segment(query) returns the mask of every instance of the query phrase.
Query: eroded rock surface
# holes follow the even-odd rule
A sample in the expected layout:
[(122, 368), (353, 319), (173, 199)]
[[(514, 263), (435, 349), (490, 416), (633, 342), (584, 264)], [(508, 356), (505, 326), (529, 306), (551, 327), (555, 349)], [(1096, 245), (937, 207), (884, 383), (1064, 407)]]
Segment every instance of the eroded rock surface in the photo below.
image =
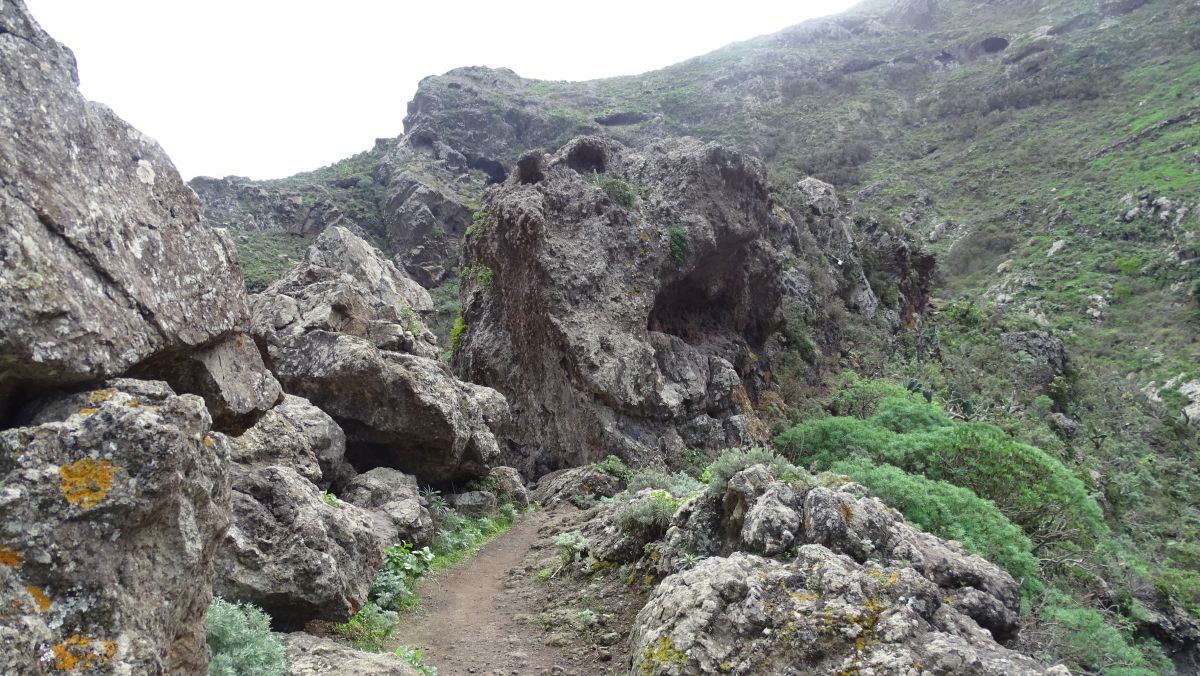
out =
[(389, 544), (406, 541), (422, 546), (430, 543), (435, 533), (432, 515), (420, 494), (416, 479), (412, 476), (387, 467), (378, 467), (357, 476), (348, 483), (340, 497), (345, 501), (371, 511), (376, 515), (377, 531), (381, 540)]
[(481, 475), (500, 454), (493, 430), (508, 417), (505, 397), (488, 388), (457, 380), (445, 365), (436, 360), (436, 343), (416, 312), (428, 304), (428, 294), (360, 239), (341, 228), (326, 229), (299, 266), (252, 300), (254, 337), (264, 345), (272, 368), (287, 392), (307, 398), (335, 418), (347, 435), (350, 460), (361, 468), (390, 466), (433, 482)]
[(342, 674), (354, 674), (362, 676), (420, 676), (419, 672), (395, 655), (362, 652), (330, 639), (301, 632), (283, 634), (282, 639), (287, 652), (290, 676), (336, 676)]
[(211, 596), (214, 554), (230, 522), (229, 442), (224, 435), (210, 431), (211, 419), (201, 398), (193, 395), (175, 396), (165, 384), (118, 381), (115, 387), (78, 394), (38, 415), (41, 424), (0, 431), (0, 606), (5, 609), (0, 621), (0, 673), (36, 674), (61, 672), (206, 674), (209, 657), (204, 618)]
[[(151, 358), (174, 354), (180, 358), (243, 330), (248, 317), (235, 249), (227, 236), (203, 225), (198, 201), (156, 142), (126, 124), (106, 107), (86, 101), (77, 90), (78, 79), (73, 55), (39, 28), (21, 2), (6, 2), (0, 13), (0, 98), (5, 102), (0, 125), (8, 131), (0, 142), (0, 219), (0, 307), (0, 419), (10, 417), (9, 398), (16, 392), (35, 392), (120, 375)], [(257, 405), (239, 398), (232, 408)]]

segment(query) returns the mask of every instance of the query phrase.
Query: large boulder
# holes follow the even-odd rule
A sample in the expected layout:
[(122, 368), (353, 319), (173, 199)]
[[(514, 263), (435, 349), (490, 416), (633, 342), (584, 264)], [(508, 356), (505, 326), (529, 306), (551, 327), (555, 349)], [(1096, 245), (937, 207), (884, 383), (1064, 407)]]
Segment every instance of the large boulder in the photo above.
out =
[(233, 465), (233, 523), (218, 554), (213, 592), (227, 600), (254, 603), (270, 614), (276, 627), (299, 628), (310, 620), (345, 621), (367, 602), (367, 593), (382, 562), (382, 552), (387, 545), (378, 538), (371, 513), (347, 503), (331, 504), (324, 499), (316, 485), (289, 467), (277, 465)]
[(631, 673), (654, 674), (747, 673), (788, 673), (801, 664), (805, 673), (911, 673), (916, 664), (921, 672), (989, 676), (993, 674), (1029, 675), (1051, 673), (1026, 656), (1003, 648), (944, 602), (937, 586), (909, 567), (862, 563), (818, 545), (803, 545), (797, 550), (794, 561), (777, 561), (742, 552), (703, 560), (696, 567), (664, 579), (635, 619), (629, 642), (633, 660)]
[(255, 425), (233, 441), (233, 460), (243, 465), (274, 464), (291, 468), (324, 491), (350, 480), (355, 472), (345, 460), (345, 435), (331, 417), (303, 398), (287, 395), (282, 403), (266, 413)]
[(36, 414), (41, 424), (0, 431), (0, 608), (0, 673), (37, 674), (77, 670), (91, 673), (206, 674), (209, 654), (204, 616), (211, 598), (214, 554), (230, 522), (229, 442), (224, 435), (210, 431), (211, 420), (203, 401), (194, 395), (175, 396), (165, 384), (118, 381), (114, 387), (77, 394)]
[[(78, 78), (73, 55), (39, 28), (20, 0), (0, 7), (0, 97), (4, 102), (0, 124), (6, 131), (0, 138), (0, 222), (0, 307), (0, 420), (13, 418), (10, 399), (59, 387), (99, 381), (153, 361), (168, 379), (186, 364), (219, 378), (230, 374), (210, 355), (188, 363), (189, 355), (215, 346), (247, 327), (247, 308), (236, 252), (228, 236), (203, 224), (198, 201), (159, 146), (103, 106), (86, 101), (77, 90)], [(267, 375), (255, 363), (246, 365), (269, 390), (244, 397), (240, 387), (222, 385), (202, 393), (221, 417), (223, 395), (235, 395), (228, 408), (237, 415), (263, 410), (273, 404)], [(139, 377), (156, 377), (150, 369)]]
[(340, 496), (342, 500), (368, 510), (376, 515), (377, 531), (381, 540), (389, 545), (406, 540), (418, 546), (429, 544), (435, 534), (433, 518), (421, 496), (415, 477), (387, 467), (378, 467), (358, 475), (349, 482)]
[(462, 287), (466, 328), (453, 361), (458, 375), (504, 392), (511, 402), (515, 430), (506, 463), (534, 476), (559, 467), (587, 463), (611, 452), (638, 464), (677, 455), (687, 448), (723, 448), (760, 439), (767, 431), (753, 417), (751, 395), (744, 386), (761, 367), (758, 355), (777, 324), (782, 258), (768, 243), (770, 233), (785, 227), (769, 194), (764, 166), (750, 156), (692, 139), (665, 141), (638, 152), (602, 138), (580, 137), (549, 157), (526, 155), (509, 181), (487, 193), (478, 222), (466, 243)]

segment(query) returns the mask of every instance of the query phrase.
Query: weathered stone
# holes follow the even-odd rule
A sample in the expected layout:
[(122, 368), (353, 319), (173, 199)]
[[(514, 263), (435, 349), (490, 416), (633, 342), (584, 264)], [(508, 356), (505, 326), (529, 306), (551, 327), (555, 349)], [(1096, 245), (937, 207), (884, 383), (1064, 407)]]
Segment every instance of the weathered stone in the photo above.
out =
[(591, 499), (614, 496), (624, 488), (624, 482), (608, 474), (599, 471), (590, 466), (585, 466), (563, 470), (555, 471), (541, 477), (532, 493), (532, 498), (547, 508), (553, 507), (565, 501), (570, 502), (573, 498), (582, 497)]
[(285, 401), (265, 414), (255, 425), (233, 441), (233, 460), (243, 465), (278, 465), (290, 468), (320, 488), (327, 489), (338, 480), (351, 478), (353, 471), (344, 461), (345, 439), (340, 429), (330, 417), (303, 398), (286, 395)]
[(956, 612), (944, 605), (937, 586), (908, 567), (861, 564), (818, 545), (800, 546), (794, 562), (780, 562), (739, 552), (727, 558), (710, 558), (662, 582), (636, 617), (630, 639), (633, 672), (651, 674), (744, 673), (782, 673), (801, 664), (808, 673), (907, 673), (916, 662), (932, 673), (1033, 675), (1046, 673), (1033, 660), (1004, 648), (979, 633), (960, 635), (941, 618)]
[(0, 142), (0, 249), (0, 418), (9, 418), (8, 401), (15, 389), (38, 391), (115, 376), (156, 355), (186, 352), (213, 344), (247, 325), (246, 303), (235, 250), (227, 236), (202, 224), (199, 203), (156, 142), (121, 121), (108, 107), (86, 101), (77, 90), (78, 79), (72, 54), (38, 27), (21, 1), (6, 2), (0, 12), (0, 73), (0, 98), (4, 103), (0, 125), (6, 130)]
[(79, 408), (48, 407), (40, 416), (42, 424), (0, 431), (0, 606), (6, 610), (0, 620), (0, 673), (37, 674), (77, 670), (91, 673), (206, 674), (209, 657), (204, 617), (211, 598), (214, 553), (230, 521), (229, 447), (224, 435), (210, 432), (211, 419), (201, 399), (192, 395), (174, 396), (164, 384), (119, 381), (137, 394), (111, 388), (74, 395)]
[(394, 655), (362, 652), (327, 638), (318, 637), (301, 631), (280, 635), (287, 652), (290, 676), (336, 676), (344, 674), (354, 674), (360, 676), (421, 676), (418, 672), (407, 663)]
[(320, 479), (315, 483), (324, 490), (344, 485), (354, 477), (355, 472), (353, 468), (345, 459), (346, 436), (333, 418), (304, 398), (284, 394), (284, 400), (272, 410), (285, 419), (304, 436), (311, 451), (316, 457), (320, 470)]
[(435, 534), (433, 519), (420, 494), (417, 483), (414, 477), (390, 468), (379, 467), (358, 475), (347, 484), (340, 497), (345, 501), (366, 509), (377, 515), (379, 539), (390, 545), (402, 541), (407, 541), (419, 546), (429, 544)]
[(318, 330), (296, 336), (268, 349), (276, 374), (288, 392), (306, 397), (333, 416), (347, 434), (350, 460), (360, 466), (392, 466), (431, 482), (473, 477), (486, 473), (488, 465), (500, 455), (492, 427), (504, 421), (508, 411), (504, 397), (491, 389), (456, 380), (442, 363), (421, 357), (378, 349), (364, 338)]
[(446, 497), (449, 503), (456, 511), (465, 516), (477, 518), (484, 517), (494, 517), (497, 513), (497, 499), (494, 493), (486, 491), (469, 491), (462, 493), (452, 494)]
[(523, 509), (529, 506), (530, 502), (529, 494), (520, 473), (514, 468), (504, 466), (492, 467), (489, 473), (487, 479), (498, 499), (502, 503), (506, 502), (512, 504), (519, 509)]

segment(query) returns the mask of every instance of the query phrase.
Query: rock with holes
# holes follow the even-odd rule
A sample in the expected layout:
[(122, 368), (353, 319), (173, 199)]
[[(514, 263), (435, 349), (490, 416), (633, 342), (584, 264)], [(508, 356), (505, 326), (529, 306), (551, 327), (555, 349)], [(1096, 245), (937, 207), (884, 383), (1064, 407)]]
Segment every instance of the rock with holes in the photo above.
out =
[(339, 497), (344, 501), (366, 509), (376, 515), (377, 529), (381, 539), (388, 544), (406, 541), (422, 546), (431, 542), (435, 532), (433, 520), (428, 508), (421, 496), (415, 477), (390, 468), (379, 467), (360, 474), (352, 479), (346, 486)]
[(929, 673), (989, 675), (995, 674), (1028, 675), (1051, 673), (1026, 656), (1004, 648), (945, 603), (936, 585), (909, 567), (858, 562), (818, 545), (803, 545), (791, 560), (778, 561), (740, 552), (730, 556), (705, 559), (689, 570), (668, 577), (657, 587), (635, 619), (629, 642), (633, 660), (631, 673), (665, 675), (716, 673), (789, 673), (801, 664), (803, 673), (908, 673), (918, 664)]
[(395, 655), (370, 653), (357, 650), (331, 639), (315, 636), (301, 631), (281, 635), (287, 654), (290, 676), (338, 676), (344, 674), (354, 674), (358, 676), (421, 676), (419, 672), (406, 662)]
[(316, 485), (291, 467), (274, 464), (233, 464), (232, 498), (234, 521), (218, 554), (213, 592), (227, 600), (252, 603), (269, 613), (276, 627), (297, 628), (314, 619), (345, 621), (367, 602), (367, 593), (382, 562), (382, 552), (389, 543), (381, 541), (370, 513), (350, 503), (326, 500)]
[(35, 415), (40, 424), (0, 431), (0, 608), (0, 674), (80, 673), (206, 674), (210, 651), (206, 643), (205, 614), (211, 598), (214, 554), (230, 522), (229, 442), (224, 435), (210, 431), (211, 419), (201, 398), (193, 395), (175, 396), (165, 384), (118, 381), (117, 387), (74, 394), (71, 406), (51, 405)]
[(687, 448), (723, 448), (765, 438), (766, 430), (752, 419), (752, 397), (747, 387), (761, 370), (764, 341), (777, 326), (782, 258), (768, 243), (771, 232), (785, 228), (769, 194), (763, 164), (746, 155), (692, 139), (666, 141), (635, 151), (605, 138), (577, 137), (551, 157), (530, 160), (503, 185), (489, 191), (465, 248), (465, 265), (475, 272), (462, 280), (466, 329), (452, 363), (461, 376), (502, 391), (511, 401), (515, 429), (503, 460), (526, 473), (539, 474), (563, 465), (582, 464), (612, 452), (637, 464), (677, 455)]
[[(78, 78), (73, 55), (39, 28), (20, 0), (0, 6), (0, 74), (0, 126), (9, 131), (0, 136), (0, 223), (0, 362), (0, 419), (8, 419), (14, 392), (22, 398), (59, 386), (100, 381), (152, 360), (172, 361), (217, 344), (245, 328), (248, 314), (236, 252), (228, 236), (203, 224), (198, 201), (159, 146), (103, 106), (86, 101), (77, 90)], [(272, 392), (247, 393), (223, 383), (212, 392), (201, 392), (215, 405), (224, 394), (234, 394), (233, 412), (269, 409)], [(219, 377), (228, 371), (211, 361), (200, 367)], [(258, 364), (245, 365), (265, 385), (268, 381)], [(138, 377), (158, 377), (147, 370)]]

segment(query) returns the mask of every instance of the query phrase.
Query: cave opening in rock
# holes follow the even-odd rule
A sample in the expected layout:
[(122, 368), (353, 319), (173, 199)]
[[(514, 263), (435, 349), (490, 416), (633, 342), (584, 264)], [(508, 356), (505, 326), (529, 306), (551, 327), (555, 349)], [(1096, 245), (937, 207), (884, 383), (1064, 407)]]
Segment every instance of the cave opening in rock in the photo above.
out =
[(477, 158), (470, 163), (471, 168), (484, 172), (488, 177), (486, 183), (490, 185), (495, 184), (503, 183), (507, 176), (507, 173), (503, 164), (495, 160), (486, 158)]
[(724, 260), (711, 256), (704, 260), (689, 274), (665, 286), (656, 297), (647, 322), (648, 330), (676, 336), (693, 346), (709, 343), (721, 336), (735, 332), (735, 312), (739, 303), (737, 290), (729, 283), (738, 263), (730, 258)]
[(1007, 39), (1000, 37), (989, 37), (981, 41), (980, 46), (985, 53), (992, 54), (998, 53), (1004, 51), (1009, 46), (1009, 42)]
[(567, 166), (573, 170), (582, 174), (592, 174), (593, 172), (604, 173), (606, 169), (606, 160), (604, 150), (601, 146), (584, 141), (575, 144), (570, 150), (566, 159)]

